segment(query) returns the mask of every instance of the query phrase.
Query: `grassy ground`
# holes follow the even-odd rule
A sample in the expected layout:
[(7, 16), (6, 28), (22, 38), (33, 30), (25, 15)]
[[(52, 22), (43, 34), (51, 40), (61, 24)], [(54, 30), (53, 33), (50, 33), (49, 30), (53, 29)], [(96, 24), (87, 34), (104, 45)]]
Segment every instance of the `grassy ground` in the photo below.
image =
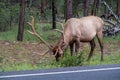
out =
[[(24, 35), (24, 41), (22, 42), (17, 42), (16, 40), (17, 28), (15, 28), (10, 31), (4, 32), (0, 32), (0, 72), (7, 71), (25, 70), (31, 70), (47, 68), (68, 67), (66, 66), (82, 66), (93, 65), (110, 64), (119, 64), (120, 62), (120, 36), (113, 37), (109, 38), (103, 38), (104, 46), (104, 60), (102, 63), (100, 60), (100, 49), (97, 40), (96, 41), (97, 45), (92, 58), (89, 62), (86, 61), (89, 51), (90, 51), (89, 44), (85, 43), (83, 43), (79, 54), (76, 56), (70, 56), (70, 53), (68, 48), (65, 52), (65, 56), (58, 62), (55, 61), (54, 57), (49, 54), (44, 56), (40, 56), (40, 54), (44, 53), (47, 49), (47, 47), (43, 44), (38, 44), (38, 42), (39, 40), (35, 38), (35, 37), (31, 35), (25, 30)], [(57, 42), (60, 35), (59, 33), (52, 30), (51, 31), (50, 24), (41, 24), (39, 27), (39, 24), (36, 24), (36, 29), (39, 33), (45, 40), (51, 44), (55, 44)], [(60, 28), (59, 26), (58, 28)]]

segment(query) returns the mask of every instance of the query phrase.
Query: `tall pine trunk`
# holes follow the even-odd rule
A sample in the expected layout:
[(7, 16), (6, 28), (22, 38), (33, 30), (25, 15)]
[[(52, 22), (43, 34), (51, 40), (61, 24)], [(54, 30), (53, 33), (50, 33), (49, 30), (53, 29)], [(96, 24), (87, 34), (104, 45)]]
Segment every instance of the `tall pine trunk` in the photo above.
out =
[(18, 41), (22, 41), (23, 39), (24, 26), (24, 22), (25, 10), (25, 0), (21, 0), (20, 5), (20, 10), (19, 23), (18, 33), (17, 38)]
[(65, 0), (65, 8), (66, 6), (65, 13), (65, 20), (66, 20), (72, 17), (72, 0)]
[(96, 10), (97, 4), (97, 0), (94, 0), (91, 12), (91, 15), (96, 15)]
[(91, 12), (91, 15), (98, 15), (99, 13), (100, 1), (101, 0), (94, 0)]
[(84, 0), (84, 16), (88, 16), (89, 12), (88, 10), (89, 4), (89, 0)]
[(45, 13), (46, 1), (45, 0), (41, 0), (41, 4), (40, 9), (41, 14), (45, 14)]
[(52, 25), (53, 27), (51, 28), (56, 29), (56, 11), (55, 0), (52, 0)]
[(120, 18), (120, 0), (117, 0), (117, 8), (116, 13)]

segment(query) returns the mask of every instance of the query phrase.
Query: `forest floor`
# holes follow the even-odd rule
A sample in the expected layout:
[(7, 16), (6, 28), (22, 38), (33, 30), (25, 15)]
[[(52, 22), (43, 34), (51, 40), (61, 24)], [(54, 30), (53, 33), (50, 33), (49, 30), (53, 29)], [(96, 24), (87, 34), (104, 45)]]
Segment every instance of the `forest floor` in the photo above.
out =
[[(5, 41), (1, 40), (0, 43), (0, 69), (1, 67), (0, 71), (7, 71), (20, 70), (24, 70), (39, 69), (36, 67), (34, 68), (33, 66), (37, 64), (39, 64), (43, 63), (48, 60), (49, 61), (54, 60), (54, 57), (49, 54), (44, 56), (41, 56), (41, 54), (43, 54), (48, 48), (43, 44), (42, 43), (40, 44), (33, 42), (25, 42), (9, 41)], [(115, 40), (109, 41), (106, 40), (104, 44), (104, 53), (106, 57), (105, 58), (105, 62), (104, 62), (105, 64), (110, 63), (110, 64), (113, 63), (113, 64), (120, 63), (120, 42), (118, 41), (113, 41)], [(100, 48), (98, 42), (97, 42), (93, 57), (91, 61), (90, 62), (86, 62), (82, 65), (88, 65), (95, 64), (93, 65), (101, 64), (100, 59), (100, 54), (97, 53), (100, 53)], [(80, 52), (84, 50), (86, 54), (85, 58), (86, 60), (90, 49), (88, 43), (82, 43), (82, 46)], [(21, 65), (25, 65), (24, 64), (26, 65), (21, 69)], [(44, 68), (45, 66), (46, 65), (41, 66)], [(28, 65), (32, 65), (31, 69), (30, 66)], [(16, 65), (17, 67), (17, 68), (15, 67)], [(50, 67), (48, 66), (47, 66), (48, 68)], [(67, 65), (67, 60), (66, 63)], [(96, 60), (97, 58), (97, 62)], [(95, 57), (96, 56), (98, 57)]]
[[(23, 62), (28, 62), (32, 64), (36, 64), (39, 60), (40, 62), (41, 57), (42, 58), (44, 57), (39, 55), (42, 54), (47, 50), (47, 48), (44, 44), (40, 44), (31, 42), (24, 43), (26, 42), (20, 42), (12, 41), (14, 42), (6, 41), (0, 41), (0, 59), (1, 63), (3, 60), (4, 64), (8, 64), (6, 63), (9, 62), (9, 61), (14, 63), (18, 62), (18, 61), (22, 63)], [(111, 54), (120, 53), (120, 42), (106, 42), (104, 45), (104, 53), (109, 55)], [(89, 45), (85, 43), (82, 44), (85, 44), (81, 47), (82, 49), (89, 48)], [(97, 42), (97, 47), (96, 45), (97, 51), (101, 51), (100, 50), (98, 43)], [(43, 56), (48, 58), (50, 56)]]
[(26, 42), (28, 43), (23, 42), (19, 42), (15, 41), (12, 42), (8, 41), (0, 41), (0, 57), (2, 57), (5, 61), (9, 60), (8, 61), (18, 62), (16, 61), (24, 61), (22, 62), (26, 61), (31, 62), (29, 63), (34, 64), (34, 62), (35, 62), (39, 59), (41, 58), (40, 54), (43, 54), (47, 49), (44, 44), (40, 44), (32, 42)]

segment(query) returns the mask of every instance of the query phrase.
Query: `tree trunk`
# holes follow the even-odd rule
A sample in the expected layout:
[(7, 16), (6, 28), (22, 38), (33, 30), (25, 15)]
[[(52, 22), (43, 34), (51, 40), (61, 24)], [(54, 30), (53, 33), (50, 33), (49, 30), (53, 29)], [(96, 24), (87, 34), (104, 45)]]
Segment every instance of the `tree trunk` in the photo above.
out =
[(56, 11), (55, 0), (52, 0), (52, 25), (53, 27), (51, 28), (56, 29)]
[(41, 10), (41, 14), (44, 14), (45, 12), (45, 8), (46, 4), (45, 0), (41, 0), (41, 4), (40, 8)]
[(17, 38), (18, 41), (22, 41), (23, 39), (24, 26), (24, 21), (25, 9), (25, 0), (21, 0), (20, 5), (20, 14), (19, 18), (20, 16), (19, 21), (19, 25)]
[(96, 10), (97, 4), (97, 0), (94, 0), (91, 12), (91, 15), (96, 15)]
[(84, 16), (88, 16), (89, 12), (88, 11), (89, 4), (89, 0), (84, 0)]
[(120, 16), (120, 0), (117, 0), (117, 8), (116, 12), (119, 18)]
[(100, 15), (99, 14), (100, 9), (99, 11), (100, 8), (100, 1), (102, 0), (97, 0), (96, 7), (96, 15)]
[(65, 20), (66, 20), (72, 17), (72, 0), (65, 0), (66, 8), (65, 13), (66, 15), (65, 18), (66, 16)]

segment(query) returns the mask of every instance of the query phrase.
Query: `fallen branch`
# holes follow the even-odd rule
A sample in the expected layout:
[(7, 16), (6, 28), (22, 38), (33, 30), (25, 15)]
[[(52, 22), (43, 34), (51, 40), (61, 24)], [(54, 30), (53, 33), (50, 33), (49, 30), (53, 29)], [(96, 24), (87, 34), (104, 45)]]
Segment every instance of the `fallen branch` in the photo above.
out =
[(120, 24), (120, 22), (119, 17), (115, 14), (107, 3), (103, 0), (102, 0), (104, 5), (107, 7), (110, 12), (114, 17), (119, 24)]

